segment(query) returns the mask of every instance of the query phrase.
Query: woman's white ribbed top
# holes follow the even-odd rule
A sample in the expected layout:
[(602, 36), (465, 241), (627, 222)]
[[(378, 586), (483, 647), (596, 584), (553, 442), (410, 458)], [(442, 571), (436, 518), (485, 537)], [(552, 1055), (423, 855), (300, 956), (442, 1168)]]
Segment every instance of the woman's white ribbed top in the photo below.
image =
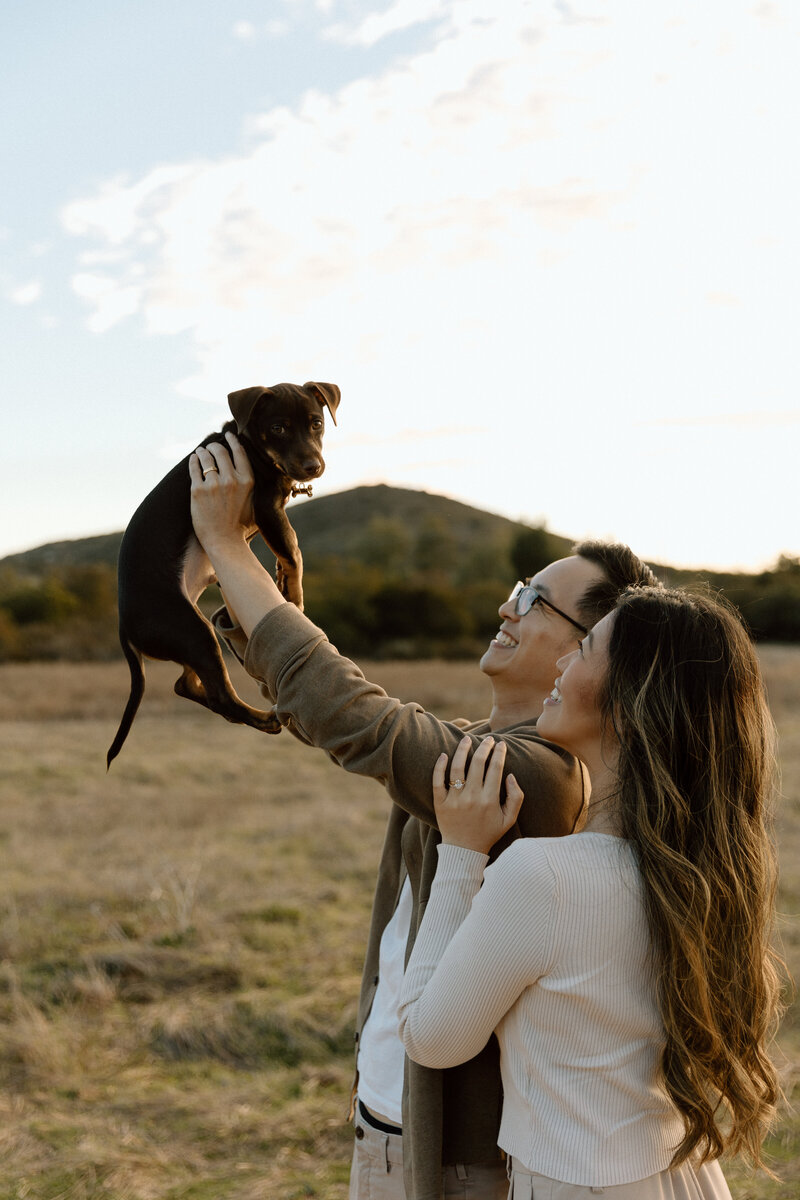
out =
[(439, 864), (424, 919), (406, 972), (399, 1011), (401, 1034), (410, 1058), (439, 1069), (468, 1060), (481, 1050), (494, 1030), (500, 1045), (505, 1100), (498, 1144), (532, 1170), (567, 1183), (603, 1187), (632, 1182), (665, 1169), (683, 1135), (683, 1123), (659, 1081), (659, 1064), (665, 1036), (658, 1010), (640, 876), (629, 843), (609, 835), (588, 832), (560, 838), (517, 840), (488, 868), (486, 855), (448, 845), (439, 846)]

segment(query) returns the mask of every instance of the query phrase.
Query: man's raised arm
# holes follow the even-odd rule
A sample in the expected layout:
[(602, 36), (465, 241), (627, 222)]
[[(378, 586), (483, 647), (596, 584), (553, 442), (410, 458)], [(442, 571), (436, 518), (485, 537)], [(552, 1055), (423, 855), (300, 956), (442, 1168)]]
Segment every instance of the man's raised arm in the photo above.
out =
[[(250, 550), (247, 539), (252, 530), (252, 475), (246, 454), (234, 435), (228, 434), (229, 449), (216, 443), (198, 450), (190, 460), (194, 529), (213, 565), (222, 590), (248, 639), (244, 665), (250, 674), (261, 681), (283, 721), (292, 720), (302, 738), (327, 751), (344, 769), (382, 781), (395, 803), (432, 826), (435, 822), (430, 778), (433, 764), (442, 752), (451, 757), (464, 734), (462, 725), (442, 721), (416, 703), (402, 703), (365, 678), (356, 665), (338, 654), (322, 632), (282, 597), (275, 583)], [(527, 836), (570, 833), (583, 804), (583, 777), (577, 762), (558, 748), (540, 740), (529, 723), (498, 733), (507, 744), (506, 770), (514, 774), (527, 799), (519, 819), (519, 831)], [(476, 746), (486, 731), (471, 735)]]

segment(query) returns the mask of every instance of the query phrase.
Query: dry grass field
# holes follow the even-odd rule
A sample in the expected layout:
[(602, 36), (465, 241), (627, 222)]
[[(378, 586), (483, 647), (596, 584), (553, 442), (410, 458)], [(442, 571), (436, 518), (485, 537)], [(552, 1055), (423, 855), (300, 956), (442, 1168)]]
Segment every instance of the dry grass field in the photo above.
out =
[[(127, 694), (127, 668), (121, 665), (51, 664), (0, 667), (0, 848), (0, 1200), (256, 1200), (346, 1196), (351, 1137), (346, 1118), (352, 1072), (352, 1028), (377, 857), (382, 839), (387, 801), (378, 785), (346, 774), (285, 734), (274, 739), (229, 725), (170, 693), (177, 667), (150, 665), (146, 700), (121, 756), (107, 775), (104, 758)], [(800, 648), (765, 647), (763, 657), (782, 741), (783, 793), (778, 824), (782, 864), (781, 937), (795, 977), (800, 962)], [(478, 716), (487, 710), (488, 686), (472, 664), (383, 664), (368, 665), (367, 672), (397, 696), (417, 699), (444, 716)], [(780, 1183), (729, 1165), (726, 1171), (736, 1200), (789, 1200), (800, 1195), (800, 1119), (788, 1106), (768, 1146)], [(796, 1009), (789, 1010), (779, 1041), (787, 1092), (800, 1099), (800, 1033)], [(256, 698), (240, 671), (236, 674), (242, 693)]]

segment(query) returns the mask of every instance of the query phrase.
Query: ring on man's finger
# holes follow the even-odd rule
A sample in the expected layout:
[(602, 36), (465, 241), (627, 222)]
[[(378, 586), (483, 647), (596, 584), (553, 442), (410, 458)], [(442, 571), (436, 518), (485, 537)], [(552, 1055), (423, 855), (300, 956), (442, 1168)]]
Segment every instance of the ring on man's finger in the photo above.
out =
[(461, 790), (465, 785), (465, 781), (461, 779), (453, 779), (450, 783), (451, 787), (457, 790)]
[(202, 472), (204, 480), (208, 474), (215, 473), (219, 473), (219, 467), (211, 467), (206, 469)]

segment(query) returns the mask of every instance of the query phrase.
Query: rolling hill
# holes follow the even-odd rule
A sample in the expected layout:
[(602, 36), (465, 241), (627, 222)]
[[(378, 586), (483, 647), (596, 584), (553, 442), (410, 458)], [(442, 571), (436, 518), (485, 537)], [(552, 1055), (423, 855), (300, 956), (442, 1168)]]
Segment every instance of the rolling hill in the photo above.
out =
[[(433, 493), (380, 485), (359, 487), (338, 493), (317, 497), (290, 505), (290, 519), (297, 533), (307, 568), (313, 568), (314, 562), (329, 557), (360, 558), (365, 530), (374, 519), (394, 522), (413, 532), (427, 526), (445, 527), (455, 542), (455, 552), (460, 558), (473, 553), (476, 546), (495, 547), (499, 557), (506, 554), (514, 536), (526, 528), (523, 523), (483, 511)], [(99, 536), (50, 543), (2, 558), (0, 565), (34, 577), (56, 568), (103, 564), (115, 566), (122, 535), (120, 531)], [(568, 538), (551, 535), (559, 553), (568, 553), (572, 543)]]

